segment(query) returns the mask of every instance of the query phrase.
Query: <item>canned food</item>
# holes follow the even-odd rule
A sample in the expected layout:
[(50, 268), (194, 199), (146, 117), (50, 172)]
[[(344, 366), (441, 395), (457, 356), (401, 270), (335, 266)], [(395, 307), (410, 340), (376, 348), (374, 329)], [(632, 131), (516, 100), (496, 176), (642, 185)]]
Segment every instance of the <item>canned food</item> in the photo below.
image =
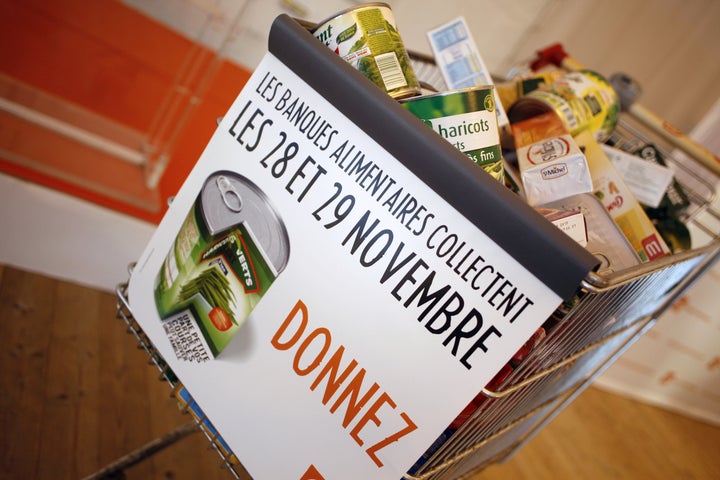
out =
[(355, 68), (394, 98), (398, 99), (420, 94), (420, 86), (412, 67), (408, 53), (398, 32), (392, 11), (388, 4), (380, 2), (372, 2), (349, 8), (318, 24), (312, 31), (313, 35)]
[(583, 130), (588, 129), (598, 142), (603, 142), (609, 138), (617, 123), (620, 109), (619, 99), (616, 92), (607, 80), (597, 73), (589, 70), (583, 70), (569, 73), (549, 84), (542, 85), (516, 101), (507, 112), (511, 123), (517, 122), (547, 111), (553, 111), (560, 116), (567, 129), (573, 136)]
[(504, 171), (493, 86), (489, 85), (413, 97), (401, 100), (402, 105), (440, 135), (451, 143), (497, 180), (504, 183)]
[(256, 305), (286, 265), (289, 257), (289, 239), (284, 225), (265, 195), (257, 186), (245, 178), (232, 172), (217, 172), (208, 178), (183, 223), (156, 279), (155, 296), (156, 307), (176, 356), (183, 360), (201, 362), (217, 356), (229, 343), (242, 326)]
[(495, 87), (501, 102), (506, 111), (518, 100), (543, 85), (549, 84), (563, 76), (564, 72), (560, 70), (549, 70), (551, 71), (538, 72), (531, 75), (509, 79), (507, 81), (495, 83)]

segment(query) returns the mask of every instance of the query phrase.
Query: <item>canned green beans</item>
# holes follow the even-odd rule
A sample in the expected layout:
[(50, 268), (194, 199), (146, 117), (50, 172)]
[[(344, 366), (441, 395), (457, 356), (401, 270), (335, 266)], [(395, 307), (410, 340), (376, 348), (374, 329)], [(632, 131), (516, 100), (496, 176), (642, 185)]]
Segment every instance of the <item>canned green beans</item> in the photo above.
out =
[(285, 266), (289, 256), (289, 240), (284, 225), (262, 191), (247, 179), (232, 172), (217, 172), (207, 179), (199, 195), (183, 223), (156, 279), (155, 298), (156, 306), (173, 349), (179, 359), (198, 362), (206, 361), (220, 353), (239, 330), (256, 305)]
[(504, 172), (493, 86), (488, 85), (414, 97), (401, 100), (401, 104), (436, 132), (451, 143), (497, 180), (504, 183)]
[(355, 68), (394, 98), (398, 99), (420, 94), (420, 86), (411, 65), (407, 51), (398, 32), (394, 17), (388, 3), (374, 2), (347, 9), (320, 23), (312, 30), (313, 35)]

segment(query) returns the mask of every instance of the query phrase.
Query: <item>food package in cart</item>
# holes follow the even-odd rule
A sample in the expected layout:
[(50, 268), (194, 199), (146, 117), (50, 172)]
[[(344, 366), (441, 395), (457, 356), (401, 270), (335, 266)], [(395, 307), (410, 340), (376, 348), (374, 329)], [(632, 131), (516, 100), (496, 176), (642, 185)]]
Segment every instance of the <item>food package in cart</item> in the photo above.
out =
[(646, 262), (670, 254), (670, 250), (639, 202), (592, 134), (587, 131), (582, 131), (574, 137), (578, 145), (584, 150), (592, 178), (594, 195), (599, 198), (615, 222), (625, 235), (642, 262)]
[(576, 194), (592, 192), (592, 180), (585, 156), (564, 126), (558, 115), (553, 112), (548, 112), (511, 124), (515, 143), (520, 174), (526, 201), (533, 206), (537, 206)]
[(587, 227), (583, 212), (578, 209), (562, 209), (543, 207), (534, 208), (545, 217), (549, 221), (574, 240), (583, 247), (587, 247), (588, 242)]
[[(465, 18), (461, 16), (439, 26), (427, 32), (427, 37), (433, 52), (436, 64), (442, 75), (447, 87), (451, 90), (481, 86), (494, 85), (494, 81), (479, 51)], [(508, 129), (509, 121), (497, 91), (494, 92), (498, 125), (501, 131)]]
[(576, 195), (544, 205), (538, 209), (546, 208), (554, 210), (567, 211), (578, 211), (582, 213), (586, 228), (586, 243), (585, 248), (599, 259), (600, 263), (597, 272), (605, 274), (626, 269), (641, 264), (640, 259), (624, 234), (599, 199), (591, 193)]

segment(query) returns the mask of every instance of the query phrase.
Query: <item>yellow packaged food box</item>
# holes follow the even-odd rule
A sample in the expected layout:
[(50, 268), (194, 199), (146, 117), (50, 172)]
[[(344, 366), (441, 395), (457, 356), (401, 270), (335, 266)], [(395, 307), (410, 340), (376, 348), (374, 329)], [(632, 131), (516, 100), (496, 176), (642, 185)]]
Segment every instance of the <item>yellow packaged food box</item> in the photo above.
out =
[(600, 200), (613, 219), (630, 243), (642, 262), (646, 262), (670, 254), (671, 251), (638, 201), (592, 134), (587, 131), (583, 131), (574, 136), (576, 142), (584, 151), (591, 175), (593, 184), (593, 192)]

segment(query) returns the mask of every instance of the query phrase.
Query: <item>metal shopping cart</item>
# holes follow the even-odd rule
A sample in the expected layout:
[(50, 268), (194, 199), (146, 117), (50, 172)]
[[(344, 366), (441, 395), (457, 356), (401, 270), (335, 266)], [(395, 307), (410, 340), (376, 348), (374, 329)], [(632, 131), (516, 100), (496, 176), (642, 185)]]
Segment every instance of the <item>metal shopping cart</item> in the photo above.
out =
[[(683, 134), (662, 132), (647, 120), (650, 114), (643, 108), (641, 116), (624, 104), (618, 125), (608, 143), (627, 152), (650, 146), (668, 163), (687, 199), (679, 215), (683, 223), (694, 228), (693, 244), (690, 249), (640, 265), (589, 274), (580, 287), (576, 303), (562, 305), (549, 320), (552, 324), (548, 334), (522, 363), (493, 385), (482, 390), (485, 401), (448, 441), (441, 446), (415, 474), (406, 478), (421, 479), (466, 478), (490, 464), (509, 458), (571, 402), (647, 330), (720, 256), (720, 212), (715, 203), (718, 174), (707, 167), (706, 152), (686, 139), (690, 147), (682, 151), (672, 137)], [(431, 85), (444, 85), (443, 77), (430, 57), (414, 54), (413, 59), (417, 74)]]
[[(688, 200), (680, 213), (681, 221), (693, 229), (693, 244), (691, 248), (645, 263), (619, 269), (611, 268), (588, 274), (579, 286), (574, 300), (566, 302), (547, 320), (547, 333), (521, 361), (505, 372), (500, 372), (493, 385), (483, 389), (477, 407), (450, 437), (429, 450), (423, 463), (404, 479), (458, 479), (469, 478), (488, 465), (509, 458), (570, 403), (601, 373), (656, 322), (659, 318), (720, 256), (720, 211), (714, 205), (718, 176), (696, 159), (680, 151), (628, 113), (623, 113), (611, 141), (618, 148), (632, 150), (644, 145), (654, 145), (675, 172), (675, 178)], [(247, 478), (246, 472), (192, 397), (161, 356), (135, 320), (128, 300), (127, 283), (117, 287), (117, 317), (122, 320), (168, 384), (174, 396), (205, 435), (235, 478)], [(413, 54), (415, 70), (424, 81), (436, 85), (442, 81), (430, 58)], [(116, 471), (124, 468), (121, 460), (114, 467)]]

